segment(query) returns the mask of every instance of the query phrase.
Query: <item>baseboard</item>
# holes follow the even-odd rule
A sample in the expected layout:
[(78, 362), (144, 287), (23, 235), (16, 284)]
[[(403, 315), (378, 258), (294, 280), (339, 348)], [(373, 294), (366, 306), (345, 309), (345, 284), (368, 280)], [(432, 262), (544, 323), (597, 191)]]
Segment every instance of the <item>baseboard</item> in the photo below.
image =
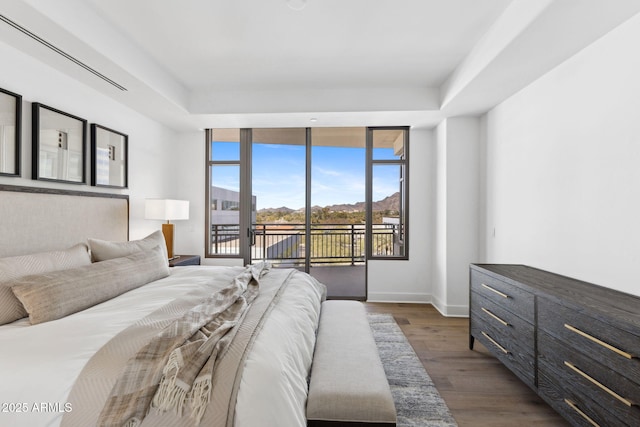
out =
[(457, 305), (446, 305), (436, 298), (429, 294), (419, 293), (369, 293), (367, 300), (367, 302), (390, 303), (406, 303), (429, 304), (433, 305), (444, 317), (468, 317), (469, 313), (469, 307), (466, 305), (455, 306)]
[(415, 303), (426, 304), (431, 303), (431, 295), (424, 293), (381, 293), (369, 292), (367, 299), (368, 302), (393, 303)]
[(431, 303), (443, 316), (448, 317), (469, 317), (469, 307), (466, 305), (462, 306), (448, 305), (442, 303), (438, 298), (432, 297)]

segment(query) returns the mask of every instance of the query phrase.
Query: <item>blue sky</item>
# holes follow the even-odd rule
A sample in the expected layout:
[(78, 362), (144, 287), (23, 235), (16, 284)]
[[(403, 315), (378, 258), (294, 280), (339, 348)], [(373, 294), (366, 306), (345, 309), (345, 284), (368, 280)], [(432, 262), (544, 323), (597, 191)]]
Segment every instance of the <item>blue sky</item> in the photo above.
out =
[[(253, 144), (253, 193), (257, 198), (257, 209), (274, 208), (285, 206), (292, 209), (304, 208), (305, 200), (305, 147), (300, 145)], [(312, 205), (326, 206), (336, 204), (361, 202), (365, 200), (365, 148), (351, 148), (316, 146), (312, 148)], [(374, 176), (374, 200), (381, 200), (397, 191), (397, 167), (378, 167)], [(234, 190), (238, 190), (238, 168), (226, 168), (213, 176), (214, 185)], [(231, 160), (239, 157), (237, 143), (216, 143), (214, 145), (214, 158)]]

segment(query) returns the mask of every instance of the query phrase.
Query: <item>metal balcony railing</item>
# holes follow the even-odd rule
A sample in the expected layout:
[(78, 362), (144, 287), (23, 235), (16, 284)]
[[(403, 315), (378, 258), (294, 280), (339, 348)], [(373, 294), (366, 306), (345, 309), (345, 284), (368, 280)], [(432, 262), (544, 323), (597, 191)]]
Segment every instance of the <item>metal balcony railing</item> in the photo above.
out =
[[(365, 224), (311, 224), (310, 241), (308, 243), (304, 224), (254, 224), (252, 260), (267, 260), (281, 264), (288, 264), (292, 266), (302, 266), (305, 262), (307, 251), (309, 251), (311, 264), (329, 264), (360, 265), (365, 263)], [(239, 225), (213, 225), (211, 238), (212, 254), (239, 254)], [(398, 224), (373, 224), (372, 245), (374, 255), (393, 256), (398, 240)]]

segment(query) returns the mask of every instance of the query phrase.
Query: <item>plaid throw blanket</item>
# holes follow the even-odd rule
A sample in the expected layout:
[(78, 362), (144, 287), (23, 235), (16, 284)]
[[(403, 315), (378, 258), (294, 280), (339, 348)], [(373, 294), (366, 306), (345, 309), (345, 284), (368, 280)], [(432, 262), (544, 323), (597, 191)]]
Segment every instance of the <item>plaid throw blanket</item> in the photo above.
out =
[(141, 349), (128, 364), (116, 383), (100, 415), (98, 425), (134, 427), (140, 425), (151, 405), (162, 410), (173, 410), (182, 415), (186, 403), (190, 402), (191, 414), (198, 423), (204, 412), (210, 397), (212, 376), (215, 363), (222, 355), (233, 338), (235, 328), (258, 293), (260, 278), (270, 270), (270, 263), (262, 263), (246, 267), (244, 272), (235, 277), (229, 286), (217, 292), (189, 311)]

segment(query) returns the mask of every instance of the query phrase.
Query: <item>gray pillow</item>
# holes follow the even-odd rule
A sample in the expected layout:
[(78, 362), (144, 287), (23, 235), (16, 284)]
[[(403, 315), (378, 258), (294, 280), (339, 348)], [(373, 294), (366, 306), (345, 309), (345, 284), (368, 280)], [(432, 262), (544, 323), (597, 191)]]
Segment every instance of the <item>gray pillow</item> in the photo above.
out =
[(14, 280), (24, 276), (45, 273), (60, 270), (69, 269), (91, 264), (87, 244), (81, 243), (64, 250), (45, 252), (27, 255), (4, 258), (0, 259), (0, 325), (12, 322), (28, 315), (21, 303), (14, 295), (9, 284)]
[(99, 262), (78, 268), (47, 273), (40, 275), (25, 276), (12, 282), (12, 290), (28, 312), (31, 324), (36, 324), (57, 319), (88, 308), (148, 283), (169, 276), (169, 268), (161, 247), (157, 246), (150, 251), (138, 252), (126, 257)]
[(115, 242), (89, 238), (88, 242), (93, 262), (98, 262), (127, 256), (137, 252), (148, 250), (158, 246), (162, 249), (165, 259), (168, 260), (166, 245), (164, 237), (160, 229), (144, 238), (139, 240), (123, 242)]

